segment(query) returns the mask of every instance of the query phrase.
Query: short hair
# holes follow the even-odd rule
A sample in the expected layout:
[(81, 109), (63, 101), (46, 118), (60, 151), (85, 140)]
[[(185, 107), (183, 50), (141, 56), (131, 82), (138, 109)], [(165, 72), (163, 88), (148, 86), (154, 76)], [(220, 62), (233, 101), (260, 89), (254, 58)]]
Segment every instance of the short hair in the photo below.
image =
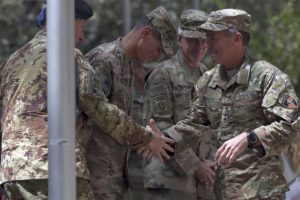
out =
[(248, 46), (251, 38), (251, 36), (249, 32), (241, 31), (238, 30), (234, 28), (228, 28), (226, 32), (230, 35), (233, 35), (235, 33), (240, 32), (242, 36), (243, 45), (246, 46)]
[(140, 17), (133, 28), (133, 30), (138, 30), (146, 26), (150, 26), (151, 27), (153, 31), (153, 35), (155, 39), (161, 40), (161, 35), (157, 28), (155, 27), (146, 15), (142, 15), (144, 16)]

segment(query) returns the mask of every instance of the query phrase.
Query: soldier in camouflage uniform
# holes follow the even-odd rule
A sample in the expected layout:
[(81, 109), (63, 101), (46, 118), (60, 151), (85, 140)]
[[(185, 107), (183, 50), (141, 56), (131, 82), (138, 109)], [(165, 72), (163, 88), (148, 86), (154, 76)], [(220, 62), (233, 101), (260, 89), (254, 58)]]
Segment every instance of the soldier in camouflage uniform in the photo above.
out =
[[(32, 199), (47, 199), (48, 158), (47, 119), (47, 65), (46, 61), (47, 53), (47, 34), (45, 28), (37, 33), (35, 37), (16, 52), (5, 62), (1, 66), (1, 85), (0, 83), (1, 115), (2, 145), (0, 175), (0, 182), (6, 194), (8, 199), (16, 200), (23, 199), (27, 200)], [(108, 103), (106, 98), (98, 87), (97, 80), (99, 79), (80, 51), (76, 49), (74, 52), (79, 74), (77, 79), (78, 87), (78, 97), (79, 101), (76, 140), (77, 193), (77, 199), (94, 199), (89, 182), (89, 176), (86, 164), (85, 153), (86, 144), (89, 139), (87, 127), (88, 119), (92, 119), (99, 127), (109, 129), (107, 133), (124, 145), (150, 144), (160, 137), (154, 135), (149, 131), (138, 125), (126, 116), (124, 112), (120, 110), (115, 106)], [(83, 30), (86, 20), (92, 16), (92, 9), (85, 1), (79, 0), (75, 0), (75, 24), (76, 42), (79, 43), (84, 39)], [(40, 16), (39, 25), (45, 25), (45, 20), (46, 14), (44, 9)]]
[[(258, 60), (252, 57), (247, 47), (250, 37), (251, 16), (245, 11), (234, 9), (225, 9), (211, 13), (207, 22), (200, 26), (207, 32), (208, 51), (214, 63), (218, 64), (211, 70), (205, 73), (198, 81), (196, 87), (197, 97), (193, 103), (190, 113), (186, 118), (164, 132), (172, 137), (177, 143), (174, 158), (179, 162), (179, 158), (187, 142), (191, 143), (207, 134), (215, 134), (219, 148), (215, 154), (219, 165), (217, 182), (220, 187), (217, 199), (232, 199), (236, 200), (249, 199), (266, 199), (283, 200), (287, 185), (282, 174), (282, 165), (279, 157), (281, 149), (291, 142), (299, 131), (298, 110), (298, 99), (288, 76), (282, 72), (276, 67), (266, 61)], [(196, 157), (189, 162), (197, 163)], [(186, 169), (184, 165), (180, 165), (182, 170)]]
[[(133, 77), (133, 69), (149, 62), (159, 60), (163, 51), (168, 55), (172, 55), (176, 38), (176, 30), (175, 26), (166, 10), (162, 7), (158, 7), (145, 15), (128, 34), (112, 42), (100, 45), (89, 52), (86, 56), (93, 67), (101, 78), (101, 86), (110, 103), (114, 104), (124, 111), (128, 116), (132, 115)], [(113, 200), (116, 199), (129, 199), (131, 195), (128, 185), (127, 168), (128, 148), (117, 143), (104, 133), (108, 130), (96, 127), (92, 127), (92, 141), (88, 144), (87, 157), (88, 167), (91, 174), (91, 184), (97, 199)]]
[[(207, 19), (207, 14), (202, 11), (189, 9), (183, 11), (180, 17), (180, 25), (178, 29), (178, 42), (179, 50), (175, 56), (170, 59), (163, 62), (152, 72), (147, 80), (145, 88), (146, 93), (145, 98), (143, 122), (145, 126), (149, 122), (150, 118), (154, 119), (158, 127), (163, 130), (170, 127), (175, 124), (187, 114), (188, 108), (192, 100), (195, 96), (195, 92), (194, 85), (197, 81), (208, 69), (200, 62), (206, 53), (207, 47), (205, 33), (198, 30), (200, 25), (204, 23)], [(181, 176), (168, 165), (161, 162), (154, 157), (149, 160), (145, 160), (144, 166), (145, 174), (144, 186), (148, 189), (145, 195), (145, 199), (197, 199), (197, 185), (195, 176)], [(209, 198), (208, 192), (201, 191), (200, 195), (204, 198)], [(208, 169), (214, 177), (215, 172), (208, 167)], [(197, 151), (197, 146), (194, 146), (194, 150)]]

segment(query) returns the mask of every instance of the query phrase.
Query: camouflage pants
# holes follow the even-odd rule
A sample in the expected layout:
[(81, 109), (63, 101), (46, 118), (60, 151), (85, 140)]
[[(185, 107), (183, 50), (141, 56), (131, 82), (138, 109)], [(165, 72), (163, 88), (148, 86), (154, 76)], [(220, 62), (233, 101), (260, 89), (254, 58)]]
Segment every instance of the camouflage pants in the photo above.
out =
[(144, 188), (144, 181), (143, 161), (140, 156), (140, 155), (137, 154), (136, 151), (131, 151), (130, 156), (128, 162), (128, 173), (129, 183), (132, 189), (132, 199), (135, 200), (142, 200), (144, 197), (146, 191)]
[(216, 192), (215, 188), (210, 190), (209, 190), (203, 185), (199, 183), (197, 183), (197, 196), (198, 196), (197, 200), (217, 200), (216, 197), (215, 192), (216, 194)]
[[(6, 194), (6, 198), (10, 200), (39, 200), (48, 199), (48, 180), (46, 179), (40, 179), (38, 180), (30, 180), (14, 181), (10, 181), (2, 184), (3, 189)], [(80, 178), (77, 178), (77, 200), (94, 200), (94, 198), (88, 180)]]
[(145, 189), (148, 191), (146, 191), (144, 196), (144, 200), (197, 200), (197, 198), (196, 194), (185, 192), (173, 190), (165, 189)]

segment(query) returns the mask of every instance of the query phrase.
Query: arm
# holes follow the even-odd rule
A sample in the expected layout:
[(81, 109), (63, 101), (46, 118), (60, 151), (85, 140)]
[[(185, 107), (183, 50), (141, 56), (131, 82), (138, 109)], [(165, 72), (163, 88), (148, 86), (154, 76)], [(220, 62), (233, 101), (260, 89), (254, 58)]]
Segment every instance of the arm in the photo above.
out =
[[(252, 130), (257, 138), (258, 139), (255, 145), (257, 149), (263, 149), (263, 154), (260, 156), (270, 156), (278, 153), (296, 136), (299, 131), (298, 108), (298, 99), (291, 83), (287, 76), (278, 70), (274, 70), (263, 74), (262, 82), (263, 96), (261, 106), (266, 119), (271, 123), (260, 126)], [(229, 165), (243, 152), (247, 149), (247, 133), (244, 132), (225, 142), (218, 150), (216, 154), (216, 158), (219, 164)]]
[(206, 116), (205, 111), (205, 106), (203, 100), (203, 93), (207, 84), (207, 80), (208, 76), (204, 75), (199, 80), (196, 86), (197, 98), (193, 101), (190, 112), (185, 119), (179, 122), (175, 125), (164, 131), (167, 134), (171, 137), (176, 141), (175, 147), (175, 154), (170, 161), (173, 166), (175, 170), (184, 175), (194, 175), (196, 171), (201, 165), (201, 159), (196, 155), (195, 150), (191, 147), (196, 147), (202, 139), (205, 134), (211, 134), (211, 130), (209, 126), (209, 122)]
[(299, 131), (299, 125), (298, 114), (299, 110), (298, 103), (299, 101), (297, 97), (293, 87), (288, 77), (284, 74), (280, 72), (276, 72), (272, 74), (268, 74), (266, 79), (264, 83), (264, 96), (262, 102), (262, 107), (266, 118), (271, 122), (269, 125), (261, 126), (253, 130), (258, 137), (259, 141), (265, 150), (266, 155), (276, 154), (283, 148), (293, 140)]
[(81, 110), (88, 115), (91, 120), (100, 128), (104, 130), (108, 134), (121, 144), (129, 146), (137, 145), (143, 143), (147, 144), (153, 136), (151, 132), (140, 126), (129, 117), (121, 110), (114, 105), (109, 103), (106, 97), (103, 93), (103, 91), (99, 82), (99, 78), (91, 67), (80, 53), (77, 57), (77, 61), (79, 73), (79, 105)]
[(144, 110), (144, 125), (148, 124), (151, 118), (155, 120), (159, 129), (163, 130), (175, 124), (174, 120), (172, 119), (173, 115), (173, 106), (172, 96), (171, 81), (168, 72), (161, 68), (157, 68), (151, 73), (145, 85), (145, 102), (143, 110)]

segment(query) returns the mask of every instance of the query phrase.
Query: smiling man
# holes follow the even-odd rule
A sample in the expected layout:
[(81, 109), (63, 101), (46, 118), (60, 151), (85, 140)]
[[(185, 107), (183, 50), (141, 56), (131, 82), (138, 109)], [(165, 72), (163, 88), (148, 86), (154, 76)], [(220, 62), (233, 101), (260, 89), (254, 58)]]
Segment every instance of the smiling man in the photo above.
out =
[(213, 61), (217, 65), (211, 70), (205, 73), (199, 80), (196, 87), (197, 97), (188, 116), (171, 128), (164, 131), (177, 141), (176, 148), (178, 152), (184, 140), (193, 141), (206, 134), (215, 133), (218, 149), (215, 156), (219, 165), (217, 182), (219, 187), (218, 199), (230, 199), (234, 200), (247, 199), (270, 199), (283, 200), (285, 193), (288, 189), (283, 174), (282, 164), (279, 156), (280, 150), (287, 146), (299, 132), (298, 111), (298, 99), (288, 76), (267, 61), (255, 59), (248, 50), (248, 45), (250, 38), (251, 17), (246, 11), (235, 9), (223, 9), (211, 13), (207, 22), (200, 27), (207, 32), (208, 51)]
[[(207, 67), (200, 62), (206, 54), (207, 48), (206, 37), (205, 32), (199, 30), (200, 25), (206, 22), (208, 16), (204, 11), (189, 9), (183, 11), (180, 17), (180, 25), (178, 29), (178, 33), (177, 42), (179, 49), (176, 55), (169, 59), (159, 64), (150, 74), (145, 86), (145, 94), (144, 115), (143, 117), (144, 125), (148, 124), (150, 119), (154, 119), (158, 127), (163, 130), (172, 126), (185, 117), (188, 111), (189, 106), (195, 97), (195, 90), (194, 86), (199, 78), (207, 71)], [(183, 199), (190, 200), (199, 198), (198, 195), (203, 197), (200, 199), (211, 199), (204, 187), (197, 192), (197, 186), (201, 185), (196, 183), (196, 173), (189, 176), (186, 176), (178, 173), (166, 163), (162, 163), (154, 157), (149, 160), (145, 160), (144, 170), (145, 174), (144, 186), (147, 190), (143, 199)], [(215, 172), (209, 167), (214, 162), (202, 162), (200, 167), (198, 162), (197, 167), (201, 173), (207, 173), (210, 179), (213, 183)], [(186, 144), (198, 152), (198, 145)], [(185, 160), (185, 165), (192, 167), (193, 164), (189, 165), (189, 161)], [(202, 181), (202, 177), (198, 178)]]

